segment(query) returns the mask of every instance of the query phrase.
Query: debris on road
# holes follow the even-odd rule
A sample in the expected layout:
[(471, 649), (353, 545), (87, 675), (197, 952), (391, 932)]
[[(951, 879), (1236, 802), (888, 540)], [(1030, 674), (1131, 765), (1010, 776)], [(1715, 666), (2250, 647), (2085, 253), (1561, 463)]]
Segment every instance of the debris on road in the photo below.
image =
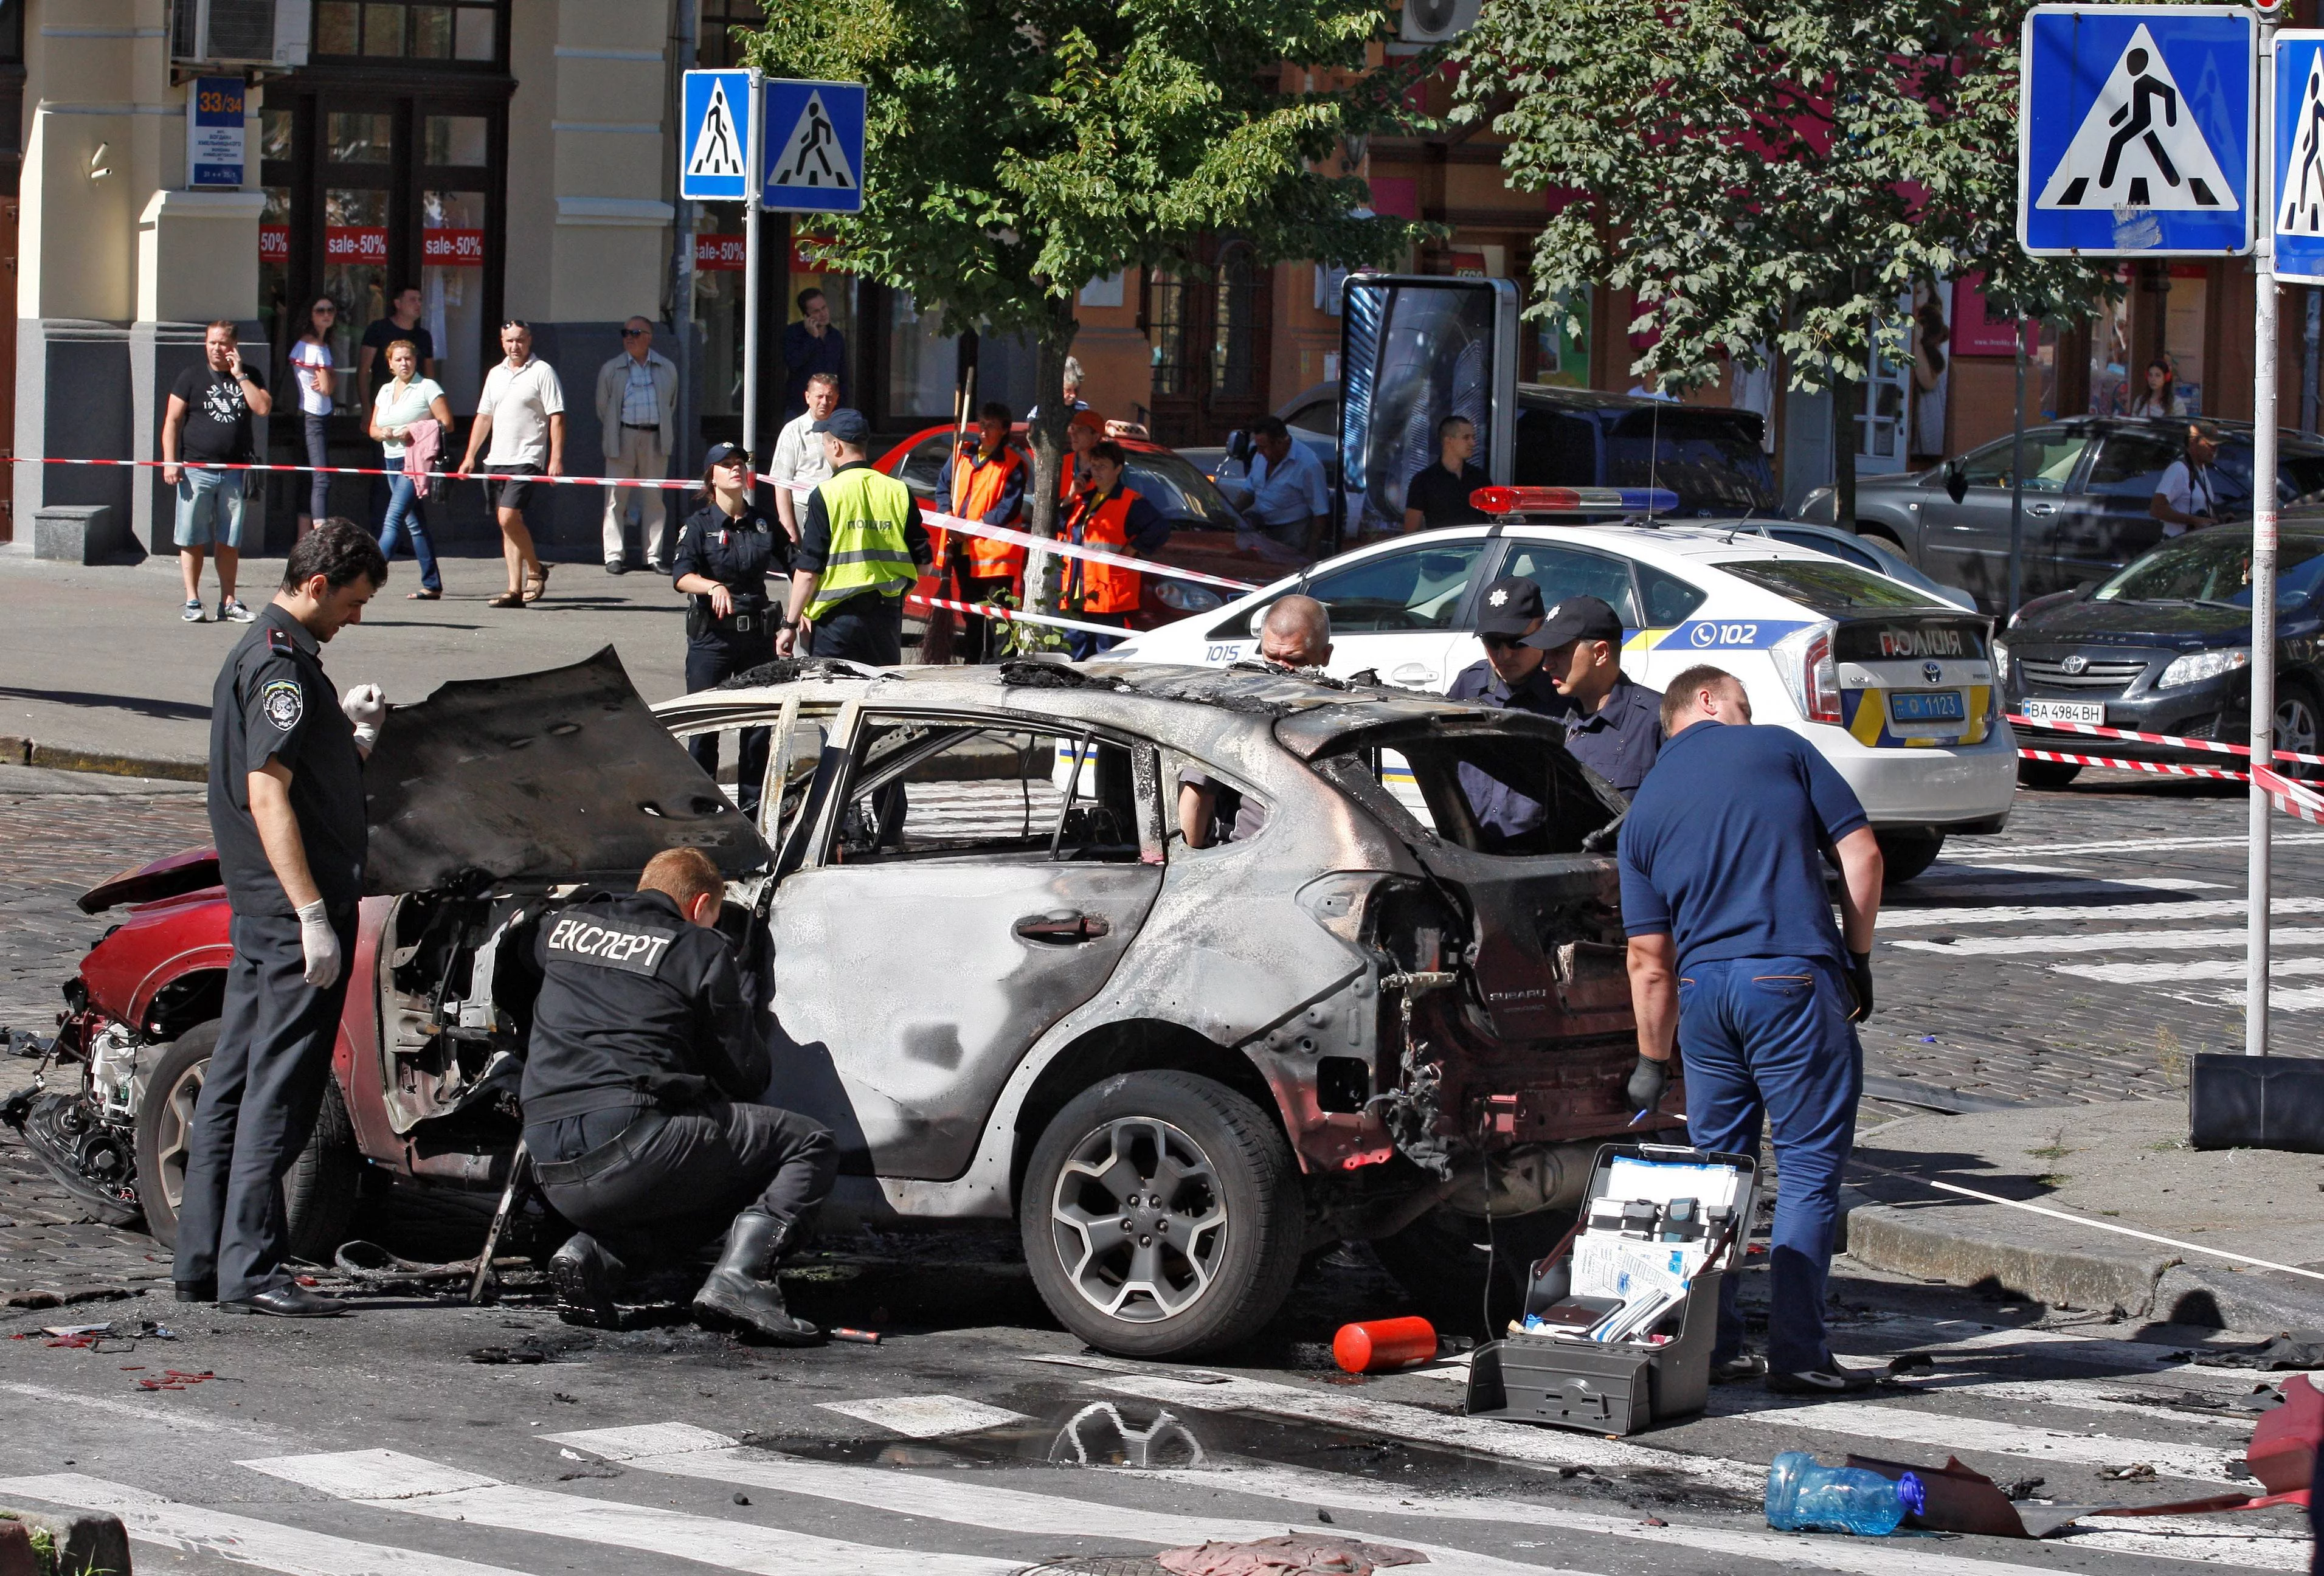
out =
[(1381, 1567), (1428, 1564), (1428, 1556), (1417, 1551), (1342, 1537), (1307, 1534), (1292, 1534), (1246, 1542), (1209, 1542), (1198, 1546), (1168, 1550), (1156, 1557), (1156, 1563), (1175, 1576), (1367, 1576)]
[(2155, 1479), (2158, 1475), (2154, 1466), (2146, 1462), (2137, 1462), (2121, 1466), (2103, 1468), (2097, 1473), (2100, 1479), (2109, 1480), (2146, 1480)]
[(2324, 1368), (2324, 1332), (2304, 1329), (2286, 1332), (2256, 1346), (2224, 1350), (2206, 1350), (2193, 1355), (2193, 1361), (2200, 1366), (2221, 1368), (2246, 1368), (2266, 1371), (2292, 1369), (2311, 1370)]
[(861, 1330), (844, 1327), (833, 1327), (826, 1332), (830, 1339), (835, 1341), (858, 1344), (881, 1345), (881, 1338), (880, 1332)]

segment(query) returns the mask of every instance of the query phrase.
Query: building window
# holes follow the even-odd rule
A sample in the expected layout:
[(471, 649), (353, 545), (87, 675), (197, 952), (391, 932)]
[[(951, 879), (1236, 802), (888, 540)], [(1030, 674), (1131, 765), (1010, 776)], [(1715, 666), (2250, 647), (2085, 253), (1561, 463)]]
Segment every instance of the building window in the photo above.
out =
[(1265, 392), (1257, 386), (1254, 337), (1257, 313), (1258, 272), (1252, 248), (1238, 242), (1222, 248), (1215, 273), (1212, 388), (1219, 395), (1229, 398), (1247, 398)]
[(1148, 275), (1149, 334), (1153, 346), (1153, 392), (1157, 395), (1177, 395), (1191, 392), (1185, 328), (1188, 288), (1185, 281), (1174, 274), (1154, 271)]
[(496, 60), (507, 0), (448, 0), (436, 4), (386, 3), (383, 0), (321, 0), (314, 8), (312, 52), (315, 57), (389, 58), (491, 64)]
[(700, 0), (696, 62), (701, 69), (730, 69), (743, 66), (742, 50), (733, 32), (737, 27), (754, 31), (764, 24), (767, 11), (762, 0)]

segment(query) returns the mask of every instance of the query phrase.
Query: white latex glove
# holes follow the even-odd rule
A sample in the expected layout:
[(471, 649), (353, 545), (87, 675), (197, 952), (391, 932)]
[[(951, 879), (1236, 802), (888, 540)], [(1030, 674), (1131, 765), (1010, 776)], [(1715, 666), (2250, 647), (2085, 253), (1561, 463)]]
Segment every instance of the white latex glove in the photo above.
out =
[(387, 714), (386, 698), (383, 688), (376, 684), (362, 684), (348, 689), (342, 699), (342, 710), (354, 725), (355, 740), (366, 756), (375, 745)]
[(304, 976), (306, 982), (317, 989), (327, 989), (338, 979), (342, 960), (338, 939), (329, 922), (325, 904), (319, 900), (295, 910), (300, 925), (300, 938), (305, 964)]

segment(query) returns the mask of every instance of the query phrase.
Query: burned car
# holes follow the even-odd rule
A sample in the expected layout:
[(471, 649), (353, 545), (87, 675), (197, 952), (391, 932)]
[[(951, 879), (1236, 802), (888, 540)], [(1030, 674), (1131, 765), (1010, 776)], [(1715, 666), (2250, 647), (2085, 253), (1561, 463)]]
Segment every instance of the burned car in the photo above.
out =
[[(703, 847), (730, 878), (725, 922), (768, 1003), (776, 1074), (765, 1098), (826, 1123), (844, 1153), (829, 1214), (883, 1221), (1016, 1222), (1033, 1281), (1059, 1320), (1101, 1349), (1141, 1357), (1211, 1351), (1250, 1336), (1280, 1307), (1306, 1254), (1363, 1239), (1416, 1295), (1475, 1318), (1493, 1259), (1522, 1265), (1569, 1216), (1600, 1140), (1681, 1125), (1661, 1111), (1633, 1127), (1622, 1091), (1636, 1054), (1610, 843), (1622, 801), (1564, 752), (1559, 726), (1526, 714), (1283, 673), (1110, 664), (872, 669), (831, 660), (786, 661), (649, 710), (610, 653), (554, 672), (451, 685), (394, 714), (367, 770), (373, 861), (326, 1115), (287, 1185), (297, 1247), (325, 1254), (344, 1230), (364, 1167), (416, 1183), (499, 1188), (520, 1130), (513, 1095), (531, 1007), (531, 937), (543, 918), (676, 843)], [(189, 1120), (213, 1038), (228, 942), (215, 858), (193, 853), (143, 867), (92, 889), (82, 906), (128, 912), (84, 960), (43, 1087), (8, 1112), (83, 1196), (171, 1235)], [(745, 726), (773, 730), (761, 822), (740, 816), (680, 747), (690, 735)], [(1178, 783), (1196, 770), (1267, 812), (1252, 835), (1194, 849), (1179, 831)], [(1486, 779), (1514, 786), (1545, 807), (1540, 827), (1489, 852), (1465, 786)]]

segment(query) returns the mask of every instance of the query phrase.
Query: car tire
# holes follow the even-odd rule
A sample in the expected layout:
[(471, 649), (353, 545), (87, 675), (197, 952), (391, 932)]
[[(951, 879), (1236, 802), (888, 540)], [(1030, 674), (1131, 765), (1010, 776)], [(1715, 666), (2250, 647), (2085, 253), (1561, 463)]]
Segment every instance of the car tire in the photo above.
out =
[(2061, 789), (2070, 784), (2084, 769), (2079, 764), (2020, 759), (2017, 769), (2018, 781), (2022, 787), (2040, 790)]
[[(2279, 677), (2276, 699), (2275, 742), (2277, 749), (2309, 754), (2324, 753), (2324, 706), (2320, 708), (2314, 690), (2302, 679)], [(2324, 772), (2324, 769), (2298, 762), (2286, 762), (2279, 770), (2285, 778), (2315, 782)]]
[(1884, 860), (1884, 886), (1891, 888), (1909, 882), (1925, 871), (1940, 855), (1947, 837), (1943, 832), (1876, 831), (1876, 838)]
[[(138, 1194), (150, 1231), (161, 1245), (174, 1248), (190, 1124), (218, 1031), (214, 1020), (195, 1027), (168, 1046), (152, 1070), (136, 1120)], [(314, 1130), (283, 1181), (291, 1256), (325, 1264), (345, 1238), (358, 1200), (363, 1164), (345, 1105), (335, 1081), (327, 1084)]]
[(1909, 563), (1913, 560), (1902, 540), (1889, 526), (1877, 521), (1859, 520), (1855, 522), (1855, 530), (1858, 537), (1874, 539), (1883, 543)]
[(1422, 1313), (1441, 1333), (1491, 1338), (1521, 1313), (1531, 1265), (1555, 1248), (1577, 1220), (1576, 1211), (1554, 1209), (1492, 1220), (1489, 1235), (1487, 1220), (1440, 1204), (1391, 1236), (1370, 1243), (1375, 1254)]
[[(1231, 1348), (1252, 1338), (1277, 1312), (1296, 1278), (1305, 1231), (1304, 1196), (1292, 1151), (1271, 1116), (1245, 1096), (1214, 1081), (1181, 1071), (1119, 1074), (1082, 1092), (1050, 1121), (1034, 1149), (1020, 1195), (1020, 1232), (1032, 1280), (1049, 1308), (1067, 1328), (1101, 1350), (1139, 1359), (1190, 1356)], [(1113, 1225), (1118, 1219), (1135, 1222), (1126, 1233)], [(1161, 1206), (1138, 1203), (1167, 1194)]]

